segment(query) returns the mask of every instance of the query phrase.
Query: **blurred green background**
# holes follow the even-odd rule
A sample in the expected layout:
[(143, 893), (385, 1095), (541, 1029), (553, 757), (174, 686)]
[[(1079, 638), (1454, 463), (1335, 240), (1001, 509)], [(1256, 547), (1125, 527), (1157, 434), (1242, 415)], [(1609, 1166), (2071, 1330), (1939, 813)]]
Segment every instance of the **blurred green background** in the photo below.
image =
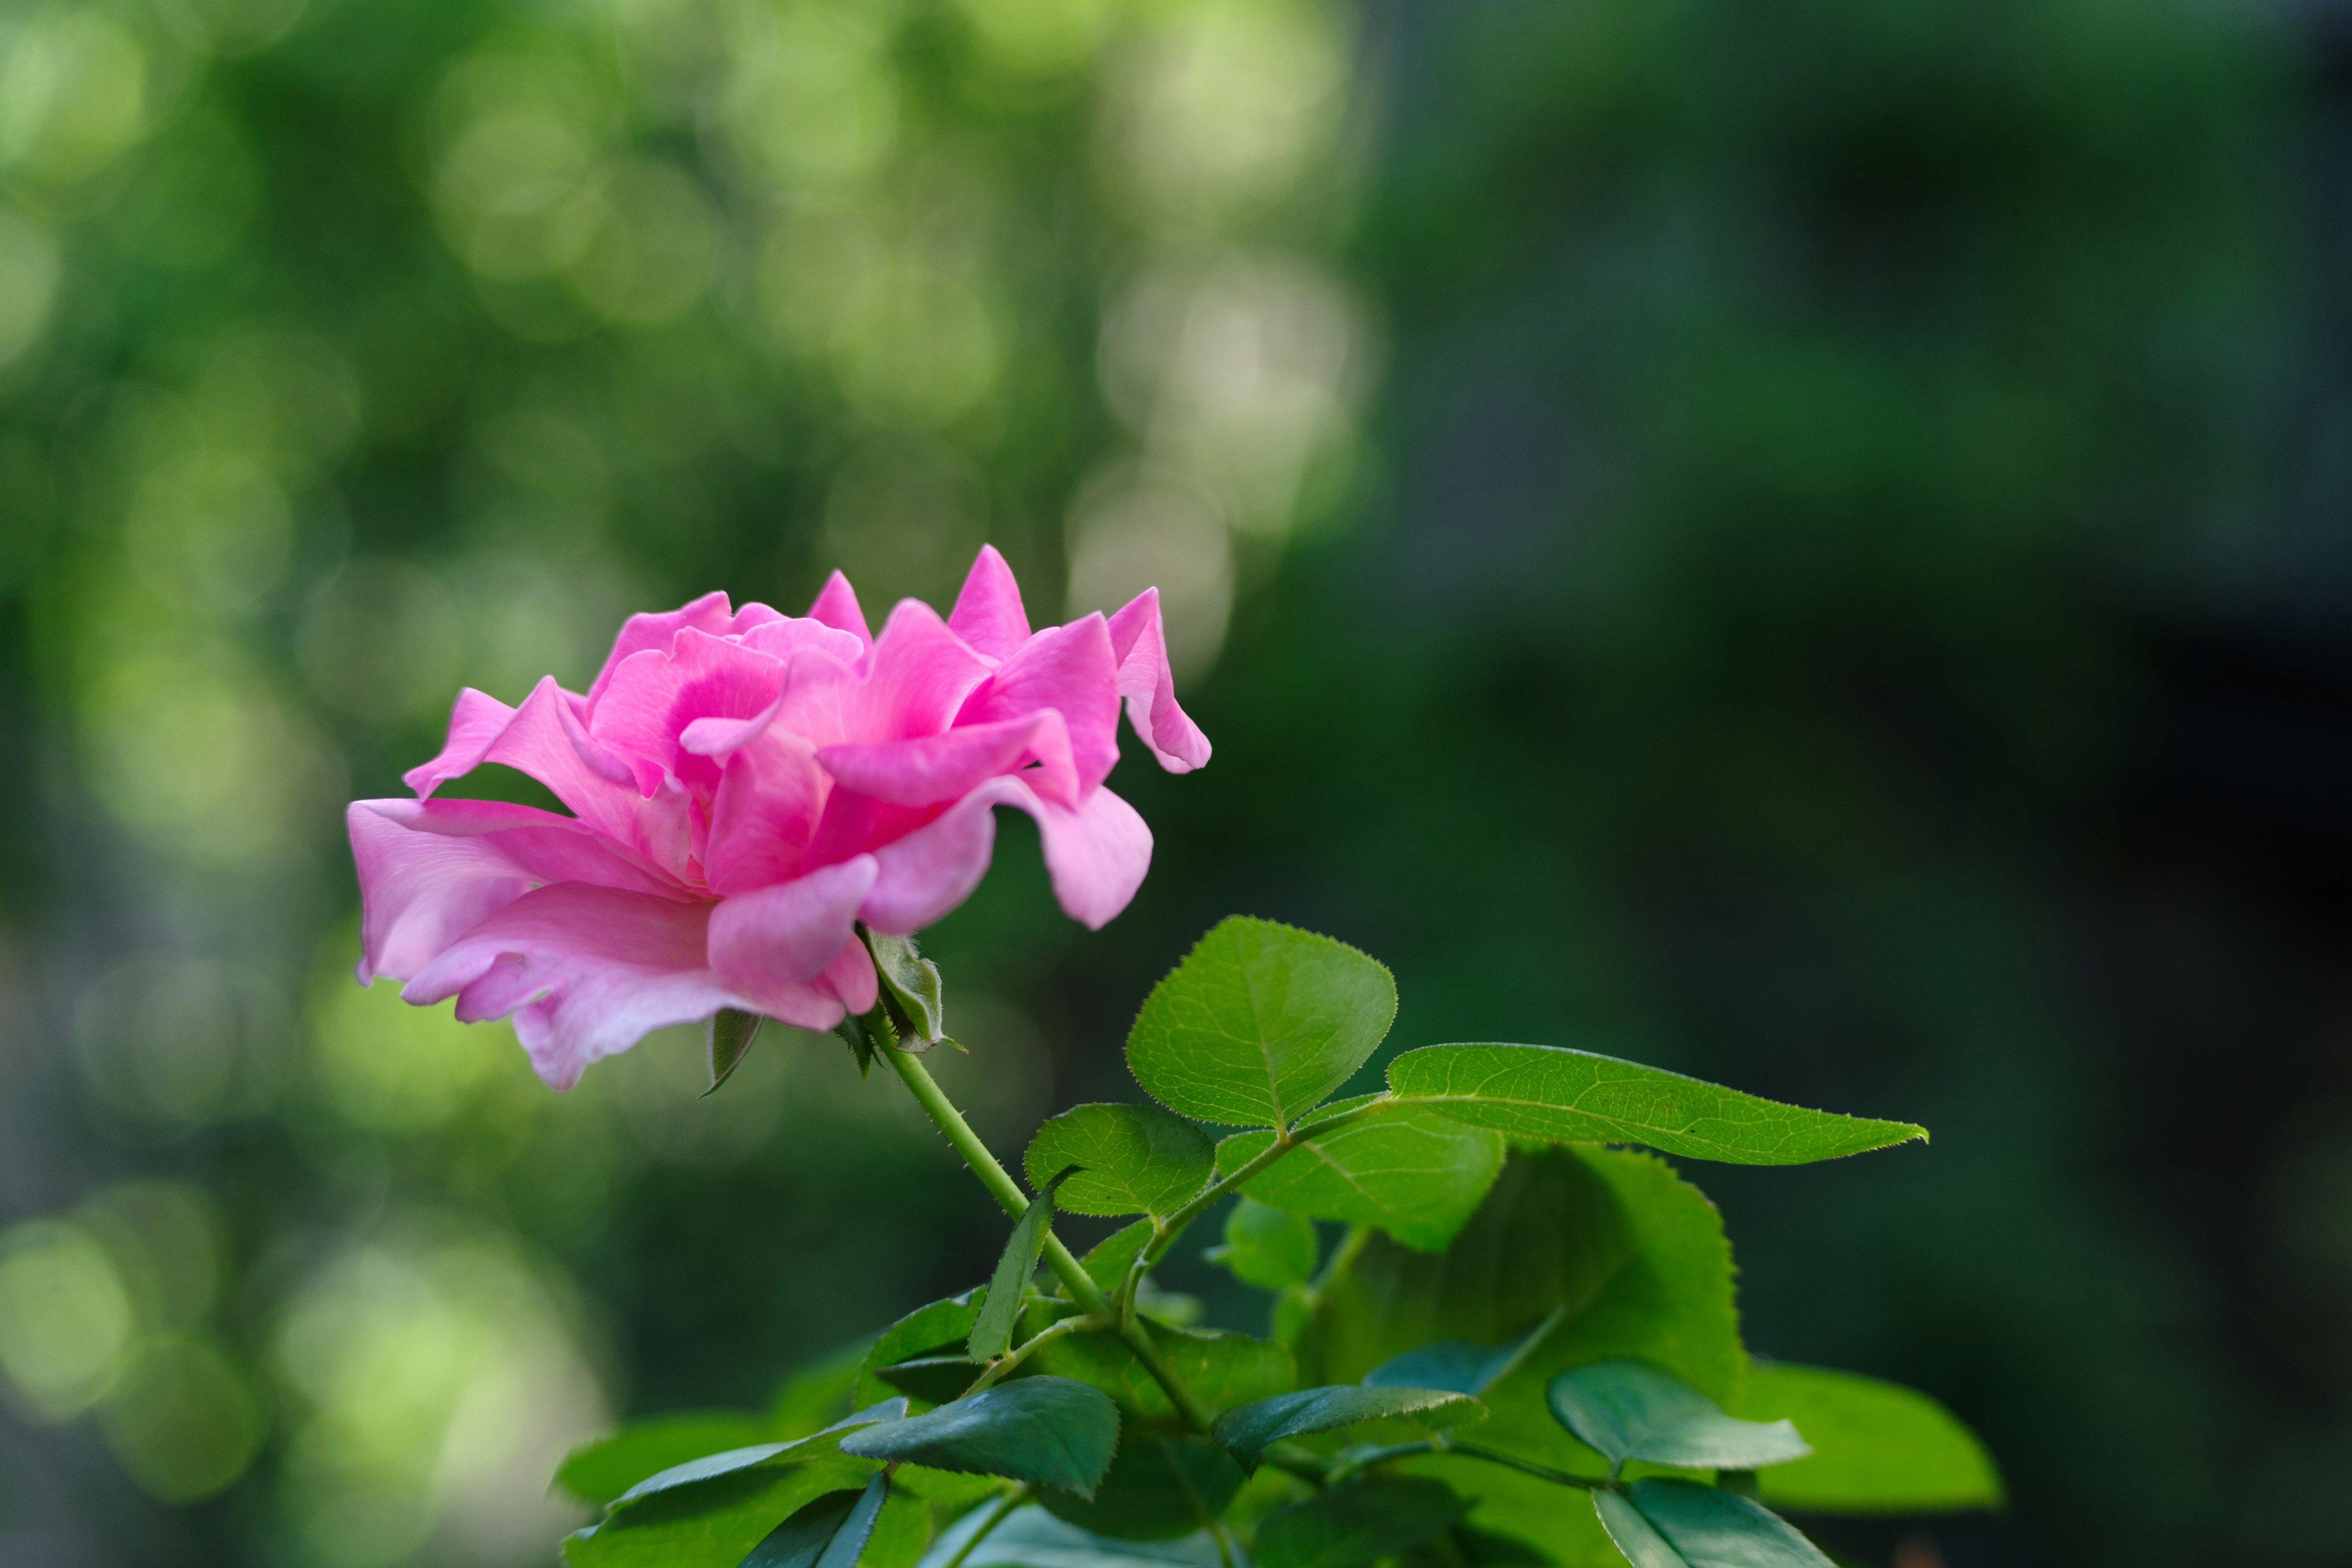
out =
[[(719, 587), (797, 612), (836, 564), (877, 609), (907, 594), (945, 604), (982, 539), (1013, 559), (1040, 619), (1161, 586), (1186, 701), (1218, 747), (1202, 773), (1118, 773), (1160, 841), (1138, 903), (1094, 937), (1054, 910), (1024, 819), (1005, 820), (991, 880), (931, 938), (970, 1056), (940, 1069), (1001, 1150), (1072, 1101), (1133, 1095), (1118, 1047), (1141, 993), (1216, 916), (1261, 912), (1353, 940), (1399, 970), (1398, 1046), (1482, 1037), (1593, 1046), (1808, 1103), (1929, 1122), (1935, 1144), (1799, 1172), (1689, 1171), (1727, 1209), (1756, 1348), (1914, 1382), (1979, 1426), (2011, 1475), (2010, 1515), (1828, 1531), (1855, 1561), (1901, 1564), (2325, 1564), (2352, 1560), (2352, 162), (2342, 8), (2096, 0), (1591, 0), (1444, 6), (1290, 0), (0, 0), (0, 1562), (13, 1567), (543, 1563), (572, 1516), (545, 1489), (556, 1457), (621, 1414), (761, 1400), (787, 1367), (982, 1276), (1003, 1226), (891, 1082), (861, 1082), (835, 1042), (771, 1037), (708, 1104), (691, 1032), (655, 1037), (560, 1097), (532, 1080), (504, 1025), (467, 1029), (352, 984), (355, 897), (338, 810), (431, 753), (458, 684), (515, 700), (544, 671), (583, 685), (622, 616)], [(1188, 1246), (1173, 1279), (1236, 1311)]]

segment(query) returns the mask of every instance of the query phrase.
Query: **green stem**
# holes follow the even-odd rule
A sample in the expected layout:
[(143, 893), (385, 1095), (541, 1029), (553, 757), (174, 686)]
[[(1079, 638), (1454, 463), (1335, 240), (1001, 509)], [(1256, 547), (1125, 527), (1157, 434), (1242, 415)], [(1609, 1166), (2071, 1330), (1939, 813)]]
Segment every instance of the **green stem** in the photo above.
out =
[(1560, 1485), (1584, 1489), (1608, 1489), (1610, 1482), (1570, 1474), (1496, 1450), (1448, 1439), (1435, 1451), (1456, 1454), (1484, 1460)]
[(1393, 1102), (1385, 1097), (1372, 1103), (1334, 1115), (1304, 1128), (1277, 1129), (1274, 1142), (1267, 1148), (1227, 1175), (1213, 1182), (1159, 1225), (1159, 1233), (1136, 1261), (1139, 1273), (1157, 1262), (1186, 1226), (1223, 1196), (1250, 1180), (1297, 1147), (1314, 1138), (1346, 1126), (1388, 1108)]
[[(1184, 1420), (1195, 1429), (1205, 1431), (1214, 1415), (1172, 1370), (1141, 1325), (1131, 1319), (1121, 1322), (1110, 1301), (1060, 1238), (1047, 1233), (1042, 1256), (1073, 1300), (1087, 1313), (1114, 1325), (1120, 1339), (1168, 1395)], [(1000, 1205), (1016, 1219), (1027, 1210), (1028, 1199), (933, 1079), (918, 1057), (893, 1047), (879, 1053), (887, 1058), (918, 1102)]]
[(961, 1568), (972, 1551), (1031, 1495), (1031, 1487), (1024, 1483), (1017, 1485), (1001, 1496), (972, 1535), (962, 1543), (946, 1564), (944, 1568)]
[(991, 1363), (964, 1392), (964, 1396), (982, 1391), (1006, 1376), (1043, 1346), (1057, 1339), (1076, 1333), (1100, 1331), (1111, 1327), (1107, 1320), (1086, 1314), (1062, 1320), (1041, 1331), (1023, 1344)]

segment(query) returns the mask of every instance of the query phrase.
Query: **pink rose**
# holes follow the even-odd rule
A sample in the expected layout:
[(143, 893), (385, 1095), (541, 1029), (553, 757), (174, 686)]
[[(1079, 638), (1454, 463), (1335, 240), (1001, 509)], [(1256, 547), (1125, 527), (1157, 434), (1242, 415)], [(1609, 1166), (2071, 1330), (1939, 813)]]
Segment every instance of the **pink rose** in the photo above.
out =
[[(346, 814), (362, 893), (361, 981), (404, 979), (404, 1000), (427, 1005), (455, 994), (460, 1021), (511, 1016), (539, 1075), (557, 1089), (656, 1028), (739, 1007), (818, 1030), (875, 1005), (877, 976), (852, 923), (908, 934), (940, 919), (969, 896), (989, 866), (998, 805), (1035, 817), (1056, 899), (1072, 917), (1097, 929), (1128, 905), (1148, 868), (1152, 837), (1135, 810), (1102, 785), (1115, 761), (1119, 704), (1160, 766), (1181, 773), (1208, 762), (1210, 743), (1175, 702), (1155, 589), (1118, 611), (1032, 633), (1010, 567), (984, 546), (947, 621), (918, 600), (901, 601), (876, 639), (845, 576), (834, 574), (804, 619), (710, 594), (672, 613), (631, 616), (584, 697), (544, 679), (517, 709), (469, 689), (459, 693), (441, 755), (404, 776), (418, 798), (354, 801)], [(572, 816), (513, 805), (431, 798), (437, 786), (488, 762), (516, 767), (548, 785)]]

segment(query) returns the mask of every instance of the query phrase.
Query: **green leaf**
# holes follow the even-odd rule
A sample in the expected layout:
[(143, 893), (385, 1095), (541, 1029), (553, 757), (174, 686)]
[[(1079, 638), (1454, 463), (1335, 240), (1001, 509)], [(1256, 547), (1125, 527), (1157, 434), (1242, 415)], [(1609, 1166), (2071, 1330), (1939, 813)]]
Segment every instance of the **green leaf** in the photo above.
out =
[(714, 1093), (735, 1070), (764, 1022), (762, 1016), (733, 1009), (720, 1009), (708, 1023), (708, 1060), (709, 1082), (703, 1096)]
[[(1568, 1368), (1619, 1356), (1646, 1361), (1669, 1370), (1728, 1408), (1738, 1394), (1746, 1367), (1734, 1305), (1731, 1256), (1715, 1207), (1655, 1155), (1566, 1145), (1515, 1151), (1478, 1212), (1443, 1255), (1418, 1253), (1375, 1233), (1349, 1252), (1318, 1295), (1307, 1377), (1328, 1384), (1358, 1379), (1394, 1356), (1450, 1340), (1497, 1346), (1527, 1333), (1557, 1308), (1563, 1320), (1480, 1396), (1492, 1412), (1479, 1442), (1570, 1472), (1600, 1478), (1606, 1465), (1552, 1418), (1544, 1385)], [(1475, 1502), (1473, 1525), (1533, 1543), (1562, 1564), (1608, 1560), (1612, 1550), (1590, 1510), (1562, 1507), (1559, 1487), (1493, 1466), (1441, 1456), (1403, 1461), (1397, 1469), (1445, 1479)]]
[(1213, 1539), (1204, 1531), (1175, 1541), (1144, 1542), (1103, 1537), (1062, 1521), (1039, 1506), (1016, 1510), (966, 1553), (966, 1544), (983, 1524), (986, 1510), (974, 1510), (943, 1531), (923, 1560), (922, 1568), (942, 1568), (960, 1558), (964, 1568), (1223, 1568), (1223, 1561)]
[(1559, 1142), (1638, 1142), (1679, 1156), (1744, 1164), (1792, 1164), (1847, 1156), (1928, 1136), (1920, 1126), (1811, 1110), (1764, 1100), (1675, 1073), (1578, 1050), (1528, 1045), (1467, 1044), (1432, 1047), (1404, 1053), (1389, 1064), (1388, 1079), (1393, 1092), (1466, 1123), (1520, 1137)]
[(782, 1521), (743, 1559), (739, 1568), (854, 1568), (870, 1536), (888, 1491), (887, 1473), (877, 1473), (861, 1492), (835, 1492), (804, 1506)]
[(1460, 1341), (1447, 1341), (1403, 1352), (1373, 1368), (1361, 1380), (1368, 1385), (1442, 1388), (1478, 1396), (1512, 1371), (1548, 1337), (1566, 1315), (1565, 1309), (1557, 1309), (1526, 1333), (1499, 1346), (1485, 1347)]
[(619, 1510), (590, 1531), (574, 1534), (564, 1542), (566, 1561), (575, 1568), (734, 1568), (774, 1527), (803, 1506), (829, 1493), (861, 1489), (873, 1473), (873, 1466), (827, 1456), (807, 1462), (748, 1468), (712, 1479), (707, 1484), (668, 1490)]
[(1643, 1362), (1621, 1359), (1591, 1363), (1558, 1374), (1548, 1385), (1547, 1395), (1554, 1415), (1568, 1429), (1610, 1461), (1613, 1475), (1630, 1458), (1682, 1468), (1751, 1470), (1802, 1458), (1813, 1452), (1788, 1420), (1760, 1423), (1733, 1417), (1681, 1379)]
[(962, 1355), (988, 1292), (985, 1287), (924, 1306), (892, 1324), (869, 1346), (861, 1363), (851, 1397), (861, 1405), (875, 1403), (898, 1392), (878, 1375), (882, 1369), (907, 1362), (945, 1354)]
[(727, 1411), (675, 1413), (630, 1423), (614, 1436), (579, 1447), (564, 1460), (554, 1482), (576, 1499), (596, 1505), (609, 1504), (640, 1480), (701, 1456), (753, 1446), (773, 1436), (768, 1422), (752, 1414)]
[(846, 1434), (903, 1418), (907, 1410), (906, 1400), (893, 1398), (859, 1412), (815, 1434), (788, 1442), (757, 1444), (697, 1457), (675, 1465), (635, 1483), (612, 1501), (615, 1510), (629, 1508), (654, 1495), (698, 1485), (730, 1473), (782, 1459), (793, 1461), (830, 1454), (838, 1447), (837, 1439)]
[(914, 940), (908, 936), (896, 936), (862, 928), (880, 981), (923, 1045), (934, 1044), (946, 1037), (941, 975), (934, 963), (920, 957)]
[[(1086, 1253), (1079, 1261), (1090, 1279), (1107, 1293), (1117, 1289), (1137, 1256), (1152, 1241), (1157, 1227), (1151, 1219), (1141, 1219), (1119, 1229)], [(1057, 1295), (1067, 1289), (1056, 1282)]]
[(1210, 1178), (1214, 1159), (1211, 1140), (1199, 1126), (1156, 1106), (1094, 1104), (1080, 1106), (1045, 1121), (1027, 1149), (1024, 1166), (1034, 1188), (1051, 1173), (1075, 1165), (1078, 1170), (1065, 1182), (1058, 1202), (1069, 1212), (1098, 1215), (1150, 1215), (1163, 1218), (1172, 1215), (1202, 1188)]
[[(1223, 1410), (1296, 1387), (1298, 1379), (1292, 1353), (1281, 1344), (1236, 1332), (1173, 1327), (1147, 1318), (1142, 1324), (1156, 1349), (1173, 1371), (1211, 1410)], [(1077, 1335), (1057, 1340), (1035, 1353), (1027, 1364), (1042, 1373), (1079, 1379), (1109, 1394), (1130, 1421), (1163, 1427), (1176, 1424), (1177, 1415), (1164, 1391), (1119, 1339), (1108, 1333)]]
[(2005, 1496), (1999, 1469), (1978, 1438), (1943, 1405), (1924, 1394), (1894, 1384), (1842, 1372), (1777, 1363), (1759, 1363), (1753, 1369), (1740, 1410), (1752, 1418), (1777, 1417), (1793, 1420), (1815, 1450), (1811, 1458), (1769, 1470), (1759, 1477), (1759, 1497), (1772, 1506), (1828, 1512), (1911, 1513), (2000, 1507)]
[[(1382, 1105), (1372, 1115), (1303, 1142), (1243, 1185), (1244, 1194), (1273, 1207), (1301, 1215), (1377, 1227), (1412, 1247), (1433, 1251), (1444, 1247), (1466, 1223), (1502, 1167), (1505, 1151), (1502, 1136), (1421, 1109)], [(1255, 1131), (1228, 1137), (1217, 1146), (1220, 1173), (1230, 1174), (1268, 1148), (1276, 1134)], [(1303, 1127), (1379, 1102), (1379, 1096), (1339, 1102), (1304, 1121)]]
[(1128, 1062), (1139, 1085), (1168, 1108), (1201, 1121), (1275, 1128), (1288, 1123), (1329, 1095), (1370, 1057), (1394, 1017), (1394, 983), (1384, 966), (1344, 943), (1265, 921), (1234, 916), (1215, 926), (1148, 997), (1128, 1038)]
[(1255, 1470), (1264, 1448), (1277, 1441), (1375, 1420), (1411, 1417), (1428, 1426), (1446, 1426), (1483, 1418), (1486, 1409), (1476, 1400), (1452, 1391), (1349, 1385), (1333, 1385), (1304, 1389), (1255, 1401), (1226, 1412), (1213, 1424), (1210, 1436), (1231, 1451), (1245, 1470)]
[(1278, 1209), (1245, 1195), (1240, 1198), (1225, 1218), (1223, 1246), (1207, 1250), (1206, 1260), (1223, 1266), (1244, 1283), (1273, 1290), (1307, 1284), (1313, 1279), (1319, 1247), (1313, 1225), (1307, 1217)]
[(1593, 1494), (1596, 1512), (1613, 1541), (1634, 1568), (1833, 1568), (1832, 1562), (1796, 1530), (1757, 1503), (1721, 1489), (1678, 1479), (1638, 1481), (1622, 1494), (1600, 1489)]
[(1454, 1525), (1470, 1505), (1442, 1482), (1420, 1477), (1362, 1477), (1329, 1488), (1303, 1501), (1275, 1510), (1260, 1524), (1255, 1542), (1258, 1568), (1349, 1568), (1397, 1555)]
[(984, 1371), (984, 1363), (963, 1355), (919, 1358), (877, 1370), (877, 1376), (890, 1387), (931, 1405), (948, 1402), (959, 1396)]
[(973, 1360), (987, 1361), (1007, 1354), (1024, 1295), (1033, 1275), (1054, 1214), (1056, 1190), (1073, 1173), (1067, 1167), (1043, 1184), (1016, 1223), (988, 1288), (986, 1297), (968, 1338), (966, 1354)]
[(864, 1458), (913, 1463), (946, 1470), (994, 1475), (1061, 1488), (1090, 1497), (1115, 1454), (1119, 1428), (1118, 1410), (1102, 1391), (1066, 1378), (1031, 1375), (940, 1405), (929, 1413), (856, 1432), (842, 1441), (842, 1452)]
[(1136, 1540), (1169, 1539), (1197, 1531), (1219, 1517), (1244, 1482), (1243, 1474), (1224, 1450), (1202, 1438), (1132, 1432), (1125, 1437), (1094, 1499), (1087, 1500), (1053, 1489), (1043, 1489), (1039, 1501), (1058, 1517), (1097, 1535)]

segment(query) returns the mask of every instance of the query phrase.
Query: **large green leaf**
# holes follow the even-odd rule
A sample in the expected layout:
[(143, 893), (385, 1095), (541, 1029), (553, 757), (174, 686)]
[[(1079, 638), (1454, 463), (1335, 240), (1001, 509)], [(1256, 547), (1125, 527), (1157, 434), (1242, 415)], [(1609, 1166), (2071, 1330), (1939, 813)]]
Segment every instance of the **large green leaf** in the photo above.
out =
[(1069, 1212), (1097, 1215), (1151, 1215), (1163, 1218), (1173, 1214), (1205, 1186), (1214, 1163), (1211, 1139), (1198, 1125), (1156, 1106), (1093, 1104), (1080, 1106), (1045, 1121), (1027, 1149), (1024, 1163), (1033, 1188), (1066, 1168), (1078, 1168), (1064, 1184), (1057, 1200)]
[(663, 1470), (703, 1456), (753, 1446), (774, 1436), (768, 1420), (749, 1413), (728, 1411), (675, 1413), (630, 1423), (614, 1436), (584, 1445), (568, 1456), (555, 1476), (556, 1484), (576, 1499), (593, 1504), (608, 1504), (638, 1482)]
[(1171, 1539), (1197, 1531), (1220, 1516), (1245, 1479), (1226, 1451), (1203, 1438), (1132, 1432), (1124, 1438), (1109, 1469), (1091, 1500), (1052, 1489), (1042, 1489), (1039, 1500), (1059, 1518), (1097, 1535), (1137, 1540)]
[[(1382, 1105), (1376, 1113), (1299, 1144), (1243, 1186), (1249, 1197), (1292, 1213), (1377, 1227), (1410, 1246), (1428, 1251), (1443, 1247), (1466, 1223), (1502, 1166), (1505, 1140), (1492, 1131), (1462, 1124), (1426, 1110)], [(1268, 1148), (1276, 1134), (1268, 1131), (1239, 1133), (1221, 1142), (1215, 1153), (1220, 1173), (1229, 1174)], [(1305, 1121), (1304, 1127), (1375, 1102), (1376, 1096), (1336, 1104)]]
[(1255, 1470), (1264, 1449), (1275, 1442), (1373, 1421), (1409, 1417), (1426, 1427), (1448, 1426), (1482, 1418), (1486, 1408), (1476, 1400), (1451, 1391), (1357, 1385), (1318, 1386), (1265, 1398), (1227, 1411), (1212, 1425), (1211, 1436), (1231, 1452), (1245, 1470)]
[(1611, 1462), (1612, 1473), (1631, 1458), (1684, 1469), (1757, 1469), (1803, 1458), (1812, 1451), (1790, 1421), (1757, 1422), (1734, 1417), (1682, 1380), (1645, 1363), (1620, 1359), (1590, 1363), (1558, 1374), (1547, 1387), (1548, 1401), (1560, 1424)]
[(1035, 1196), (1018, 1219), (994, 1272), (967, 1342), (966, 1354), (974, 1360), (991, 1360), (1007, 1353), (1024, 1298), (1049, 1228), (1055, 1205), (1056, 1191), (1072, 1173), (1066, 1168), (1038, 1185)]
[(1459, 1121), (1519, 1137), (1559, 1142), (1635, 1142), (1684, 1157), (1747, 1164), (1792, 1164), (1847, 1156), (1927, 1136), (1923, 1127), (1800, 1109), (1650, 1067), (1568, 1048), (1524, 1045), (1465, 1044), (1431, 1047), (1404, 1053), (1391, 1062), (1387, 1075), (1393, 1092)]
[(1370, 1057), (1392, 1021), (1396, 1004), (1393, 982), (1385, 966), (1343, 943), (1263, 920), (1234, 917), (1220, 922), (1149, 995), (1130, 1033), (1126, 1052), (1131, 1070), (1145, 1090), (1173, 1110), (1205, 1122), (1277, 1128), (1296, 1119), (1331, 1093)]
[(1148, 1542), (1104, 1537), (1062, 1521), (1040, 1506), (1017, 1509), (974, 1545), (966, 1546), (986, 1524), (986, 1510), (974, 1510), (941, 1533), (923, 1560), (922, 1568), (945, 1568), (948, 1563), (961, 1562), (964, 1568), (1224, 1568), (1225, 1560), (1210, 1534), (1204, 1531), (1178, 1540)]
[[(1654, 1155), (1565, 1145), (1514, 1152), (1479, 1212), (1443, 1255), (1419, 1254), (1376, 1234), (1366, 1237), (1321, 1293), (1308, 1345), (1309, 1375), (1332, 1383), (1362, 1377), (1390, 1358), (1455, 1339), (1500, 1351), (1559, 1307), (1563, 1319), (1481, 1395), (1492, 1412), (1477, 1440), (1568, 1471), (1601, 1477), (1605, 1466), (1552, 1418), (1543, 1394), (1549, 1379), (1570, 1367), (1621, 1356), (1654, 1362), (1730, 1408), (1744, 1377), (1729, 1250), (1714, 1206)], [(1561, 1507), (1559, 1487), (1472, 1460), (1439, 1456), (1403, 1462), (1405, 1471), (1444, 1479), (1475, 1502), (1474, 1526), (1528, 1542), (1561, 1564), (1613, 1561), (1613, 1552), (1589, 1510)]]
[(876, 1467), (829, 1456), (807, 1462), (740, 1469), (702, 1485), (667, 1491), (619, 1510), (594, 1528), (566, 1539), (565, 1560), (575, 1568), (733, 1568), (784, 1519), (825, 1494), (864, 1488)]
[(842, 1440), (841, 1451), (862, 1458), (912, 1463), (940, 1469), (992, 1475), (1061, 1488), (1090, 1497), (1114, 1456), (1119, 1434), (1118, 1410), (1101, 1390), (1066, 1378), (1034, 1375), (1005, 1384), (940, 1406), (926, 1414), (859, 1431)]
[(1753, 1501), (1726, 1491), (1681, 1479), (1638, 1481), (1624, 1493), (1595, 1491), (1595, 1510), (1607, 1531), (1633, 1568), (1834, 1568), (1830, 1560), (1793, 1528)]
[[(1180, 1328), (1143, 1319), (1144, 1331), (1172, 1370), (1211, 1410), (1221, 1410), (1296, 1387), (1297, 1379), (1292, 1352), (1278, 1343), (1236, 1332)], [(1163, 1390), (1118, 1337), (1103, 1332), (1057, 1340), (1035, 1353), (1026, 1364), (1044, 1373), (1080, 1379), (1111, 1394), (1129, 1421), (1163, 1428), (1177, 1424), (1177, 1414)]]
[(1224, 1222), (1223, 1245), (1206, 1251), (1206, 1260), (1223, 1266), (1244, 1283), (1276, 1290), (1310, 1282), (1318, 1262), (1318, 1244), (1315, 1227), (1306, 1216), (1278, 1209), (1244, 1195), (1234, 1204)]
[(1752, 1370), (1741, 1411), (1749, 1417), (1791, 1419), (1815, 1450), (1811, 1458), (1766, 1471), (1759, 1478), (1760, 1499), (1772, 1506), (1817, 1511), (1914, 1513), (2001, 1506), (2005, 1495), (1998, 1468), (1977, 1437), (1939, 1403), (1906, 1387), (1855, 1374), (1788, 1363), (1759, 1363)]
[(852, 1397), (862, 1407), (900, 1392), (879, 1376), (881, 1369), (914, 1360), (942, 1355), (963, 1355), (987, 1293), (984, 1287), (928, 1304), (887, 1327), (866, 1351), (860, 1364)]
[(1470, 1505), (1442, 1482), (1413, 1477), (1361, 1477), (1325, 1489), (1300, 1502), (1276, 1510), (1261, 1522), (1254, 1543), (1259, 1568), (1349, 1568), (1397, 1555), (1447, 1529), (1461, 1518)]
[(715, 1092), (732, 1073), (749, 1049), (764, 1020), (761, 1015), (731, 1009), (721, 1009), (709, 1021), (707, 1044), (709, 1084), (704, 1096)]

